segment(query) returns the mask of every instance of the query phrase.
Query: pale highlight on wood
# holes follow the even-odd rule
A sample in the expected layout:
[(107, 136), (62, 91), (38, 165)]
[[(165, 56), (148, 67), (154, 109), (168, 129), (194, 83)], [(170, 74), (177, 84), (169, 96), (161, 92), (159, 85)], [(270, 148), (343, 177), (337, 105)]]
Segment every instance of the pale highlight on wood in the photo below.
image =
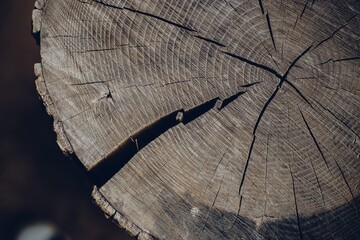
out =
[(53, 116), (59, 144), (63, 151), (77, 156), (86, 169), (94, 185), (93, 198), (108, 217), (140, 239), (360, 239), (360, 92), (360, 1), (260, 0), (153, 1), (147, 0), (37, 0), (33, 14), (33, 31), (40, 34), (42, 64), (35, 65), (36, 85), (49, 114)]

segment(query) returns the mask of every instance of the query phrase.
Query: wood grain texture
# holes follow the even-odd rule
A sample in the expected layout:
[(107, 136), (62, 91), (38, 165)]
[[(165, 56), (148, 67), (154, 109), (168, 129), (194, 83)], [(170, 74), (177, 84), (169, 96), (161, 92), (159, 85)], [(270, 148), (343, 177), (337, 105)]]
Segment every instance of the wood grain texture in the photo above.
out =
[(360, 239), (360, 164), (359, 159), (360, 111), (359, 106), (360, 2), (352, 0), (339, 1), (221, 0), (192, 1), (82, 0), (47, 0), (36, 2), (33, 16), (34, 32), (40, 31), (42, 63), (35, 66), (37, 89), (54, 121), (60, 147), (66, 152), (75, 154), (86, 168), (95, 186), (93, 196), (106, 215), (141, 239)]

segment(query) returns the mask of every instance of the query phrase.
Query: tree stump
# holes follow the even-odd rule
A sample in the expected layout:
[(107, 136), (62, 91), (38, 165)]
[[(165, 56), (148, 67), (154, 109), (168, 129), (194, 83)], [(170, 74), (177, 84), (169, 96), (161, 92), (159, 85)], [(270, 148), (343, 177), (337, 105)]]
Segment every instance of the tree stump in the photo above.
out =
[(359, 60), (360, 52), (360, 2), (354, 0), (334, 1), (297, 0), (293, 1), (274, 0), (270, 1), (220, 0), (191, 1), (145, 0), (37, 0), (33, 14), (34, 33), (40, 31), (41, 63), (35, 66), (37, 89), (54, 121), (58, 144), (64, 152), (75, 154), (86, 168), (94, 186), (93, 197), (108, 217), (141, 239), (360, 239), (360, 164), (359, 160), (360, 102)]

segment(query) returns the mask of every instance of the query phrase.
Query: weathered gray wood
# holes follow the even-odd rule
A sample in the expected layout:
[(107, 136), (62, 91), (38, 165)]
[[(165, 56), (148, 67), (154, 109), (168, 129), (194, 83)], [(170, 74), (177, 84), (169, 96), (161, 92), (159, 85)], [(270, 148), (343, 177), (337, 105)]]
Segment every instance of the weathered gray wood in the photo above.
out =
[(36, 2), (33, 16), (34, 32), (40, 31), (42, 63), (35, 66), (37, 88), (49, 112), (53, 117), (59, 145), (65, 152), (74, 153), (84, 165), (95, 184), (93, 196), (106, 215), (140, 239), (263, 239), (360, 238), (360, 183), (359, 110), (360, 2), (355, 0), (337, 1), (242, 1), (218, 0), (196, 1), (101, 1), (47, 0)]

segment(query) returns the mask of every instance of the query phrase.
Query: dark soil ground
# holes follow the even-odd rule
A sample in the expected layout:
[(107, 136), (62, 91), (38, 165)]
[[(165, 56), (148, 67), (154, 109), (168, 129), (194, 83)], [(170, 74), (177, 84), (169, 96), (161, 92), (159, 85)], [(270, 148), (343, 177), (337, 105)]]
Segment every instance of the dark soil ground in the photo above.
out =
[(31, 34), (31, 16), (34, 0), (2, 0), (0, 4), (0, 45), (1, 49), (0, 68), (0, 79), (1, 83), (0, 92), (0, 239), (6, 240), (15, 239), (17, 234), (25, 225), (39, 221), (45, 221), (56, 225), (73, 240), (116, 240), (131, 239), (127, 234), (105, 218), (100, 210), (92, 201), (90, 196), (91, 186), (84, 171), (76, 161), (63, 155), (56, 143), (56, 136), (52, 129), (52, 120), (47, 114), (36, 91), (34, 81), (33, 64), (40, 61), (39, 48)]

